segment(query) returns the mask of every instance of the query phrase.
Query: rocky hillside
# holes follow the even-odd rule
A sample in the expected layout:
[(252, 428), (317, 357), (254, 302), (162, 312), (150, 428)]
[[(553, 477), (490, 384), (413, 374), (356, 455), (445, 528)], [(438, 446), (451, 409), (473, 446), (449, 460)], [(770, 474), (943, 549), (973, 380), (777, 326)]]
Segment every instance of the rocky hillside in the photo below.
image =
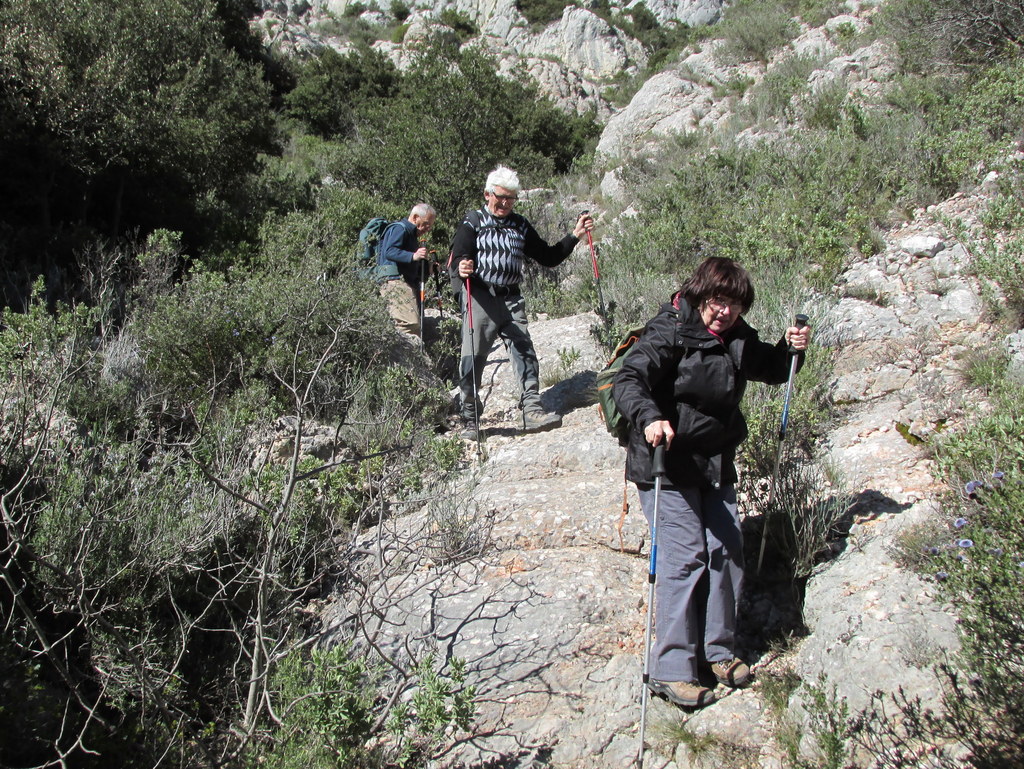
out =
[[(456, 735), (436, 767), (607, 768), (630, 766), (638, 750), (648, 533), (633, 490), (622, 485), (623, 452), (605, 432), (593, 403), (593, 380), (605, 359), (591, 332), (599, 318), (585, 315), (554, 320), (537, 318), (531, 326), (544, 374), (558, 372), (562, 381), (544, 390), (544, 405), (564, 415), (563, 427), (548, 433), (523, 436), (517, 428), (511, 363), (501, 349), (494, 350), (484, 374), (484, 454), (452, 493), (467, 514), (438, 515), (436, 504), (413, 510), (385, 531), (362, 532), (352, 550), (365, 558), (365, 578), (389, 599), (380, 605), (372, 642), (393, 654), (436, 648), (443, 659), (463, 658), (478, 695), (477, 723), (471, 734)], [(741, 605), (743, 651), (754, 666), (755, 682), (693, 715), (653, 700), (645, 766), (680, 769), (699, 766), (777, 767), (785, 764), (779, 735), (788, 720), (808, 727), (805, 689), (797, 689), (784, 712), (770, 705), (764, 682), (790, 673), (809, 683), (824, 675), (853, 713), (867, 706), (872, 691), (902, 691), (935, 704), (940, 689), (931, 666), (956, 645), (955, 615), (935, 600), (934, 586), (896, 564), (892, 543), (907, 528), (936, 515), (942, 487), (918, 441), (940, 427), (955, 430), (975, 403), (959, 372), (964, 352), (1002, 342), (986, 324), (967, 246), (953, 234), (970, 231), (989, 191), (983, 186), (926, 210), (886, 233), (880, 254), (850, 266), (831, 295), (806, 298), (818, 342), (836, 362), (830, 395), (844, 408), (824, 447), (855, 496), (850, 533), (812, 576), (800, 601), (789, 584), (762, 578)], [(758, 82), (790, 56), (815, 56), (820, 62), (809, 78), (815, 88), (837, 83), (868, 97), (883, 88), (893, 73), (884, 45), (849, 46), (870, 23), (878, 2), (848, 0), (845, 13), (802, 33), (766, 64), (722, 65), (713, 44), (686, 52), (679, 62), (648, 80), (624, 109), (612, 108), (600, 91), (617, 73), (638, 73), (646, 63), (643, 48), (590, 11), (573, 7), (544, 29), (532, 29), (510, 0), (459, 1), (412, 13), (403, 43), (377, 43), (399, 63), (447, 7), (468, 15), (481, 30), (476, 42), (499, 54), (507, 68), (520, 62), (566, 110), (594, 110), (605, 127), (597, 150), (605, 209), (627, 208), (633, 196), (617, 174), (620, 163), (674, 132), (726, 130), (746, 97), (723, 95), (729, 82)], [(270, 41), (297, 49), (334, 44), (317, 30), (317, 18), (346, 9), (341, 1), (324, 5), (268, 4), (263, 24)], [(394, 540), (436, 542), (439, 536), (473, 543), (473, 557), (437, 557), (408, 569), (382, 543)], [(647, 4), (661, 22), (712, 23), (723, 10), (718, 0)], [(325, 610), (335, 628), (352, 621), (352, 597), (339, 595)], [(806, 735), (801, 746), (812, 763), (815, 741)], [(763, 138), (771, 129), (762, 125), (749, 139)], [(747, 523), (757, 532), (757, 510)], [(761, 329), (770, 338), (781, 329)]]
[[(563, 380), (542, 392), (545, 405), (565, 416), (561, 429), (527, 436), (518, 431), (511, 363), (500, 347), (493, 351), (484, 374), (485, 456), (463, 479), (458, 495), (468, 495), (473, 516), (457, 524), (480, 542), (479, 554), (447, 570), (437, 561), (408, 572), (397, 568), (380, 588), (391, 597), (376, 642), (393, 653), (438, 638), (443, 655), (465, 659), (478, 695), (478, 718), (472, 734), (457, 735), (437, 767), (527, 767), (622, 768), (637, 754), (645, 612), (648, 532), (632, 488), (628, 489), (629, 513), (622, 514), (624, 452), (604, 430), (593, 401), (593, 379), (604, 360), (591, 335), (596, 315), (538, 320), (531, 327), (545, 374), (558, 370)], [(853, 713), (866, 706), (872, 691), (903, 691), (934, 704), (940, 689), (930, 666), (957, 645), (954, 614), (934, 601), (934, 586), (896, 565), (891, 547), (901, 531), (934, 515), (941, 488), (924, 451), (903, 435), (959, 426), (973, 399), (959, 375), (959, 357), (967, 348), (999, 343), (981, 321), (980, 289), (967, 268), (968, 252), (948, 229), (957, 220), (969, 227), (985, 193), (957, 196), (887, 233), (882, 254), (850, 267), (833, 297), (810, 297), (808, 304), (832, 308), (812, 319), (818, 343), (838, 362), (831, 396), (848, 405), (826, 444), (855, 497), (853, 526), (833, 559), (819, 566), (807, 585), (802, 617), (808, 632), (785, 648), (766, 646), (766, 635), (800, 628), (789, 584), (759, 580), (765, 587), (742, 602), (741, 633), (756, 676), (752, 687), (728, 693), (706, 710), (691, 714), (652, 699), (645, 766), (662, 769), (704, 766), (779, 767), (782, 760), (779, 715), (766, 704), (763, 680), (792, 672), (808, 683), (824, 674)], [(444, 524), (425, 508), (404, 517), (398, 526), (410, 537), (425, 537)], [(679, 737), (679, 727), (715, 740), (697, 757)], [(349, 617), (344, 597), (326, 612), (337, 624)], [(805, 721), (798, 688), (786, 718)], [(365, 532), (357, 549), (372, 552), (381, 532)]]
[[(470, 495), (476, 516), (461, 523), (481, 537), (482, 553), (440, 577), (433, 568), (393, 575), (389, 588), (401, 594), (383, 618), (385, 646), (397, 650), (410, 639), (439, 638), (445, 655), (465, 658), (478, 693), (478, 721), (472, 735), (460, 735), (437, 767), (621, 767), (630, 765), (638, 746), (648, 533), (632, 488), (628, 489), (629, 513), (622, 513), (624, 451), (605, 433), (593, 402), (593, 379), (604, 362), (589, 330), (599, 322), (595, 314), (535, 321), (531, 327), (542, 361), (542, 374), (557, 371), (566, 378), (543, 392), (545, 404), (565, 416), (560, 430), (522, 436), (514, 424), (516, 397), (509, 358), (498, 347), (484, 371), (485, 457), (465, 479), (460, 494)], [(959, 373), (959, 360), (969, 348), (999, 343), (983, 322), (979, 289), (968, 268), (968, 250), (951, 235), (949, 222), (971, 223), (985, 196), (957, 196), (887, 233), (882, 254), (851, 266), (835, 294), (809, 302), (828, 309), (812, 319), (817, 341), (838, 361), (830, 395), (848, 405), (825, 445), (855, 496), (853, 527), (834, 558), (820, 565), (807, 585), (802, 617), (809, 633), (782, 650), (765, 642), (783, 628), (799, 630), (789, 585), (771, 583), (741, 604), (741, 635), (758, 678), (752, 687), (727, 693), (707, 710), (691, 715), (652, 699), (646, 766), (663, 768), (707, 766), (780, 767), (779, 715), (767, 706), (761, 681), (791, 671), (808, 683), (824, 674), (853, 713), (865, 707), (873, 690), (903, 691), (935, 703), (940, 688), (930, 666), (956, 645), (953, 612), (935, 602), (933, 586), (896, 564), (891, 547), (901, 531), (936, 514), (941, 489), (925, 451), (904, 433), (926, 436), (939, 425), (956, 428), (974, 403)], [(680, 726), (694, 734), (714, 735), (714, 763), (693, 755), (678, 735)], [(410, 531), (430, 528), (425, 510), (402, 521)], [(798, 688), (788, 718), (803, 719)], [(370, 549), (378, 532), (369, 531), (364, 544)], [(332, 612), (343, 617), (344, 600)]]
[[(564, 109), (582, 114), (592, 111), (602, 123), (616, 111), (601, 94), (601, 89), (617, 78), (637, 74), (648, 62), (643, 45), (589, 10), (571, 5), (565, 8), (560, 19), (545, 26), (532, 26), (518, 9), (514, 0), (458, 0), (415, 7), (405, 21), (406, 27), (401, 42), (380, 41), (374, 45), (401, 67), (428, 33), (445, 27), (439, 16), (448, 10), (471, 22), (479, 32), (472, 43), (494, 54), (507, 74), (520, 65), (539, 85), (542, 91)], [(299, 53), (331, 46), (343, 52), (347, 46), (331, 34), (329, 18), (343, 16), (354, 4), (347, 0), (263, 0), (264, 13), (255, 24), (270, 45)], [(678, 0), (674, 3), (659, 1), (645, 4), (661, 23), (684, 23), (694, 26), (712, 23), (720, 18), (723, 0)], [(382, 1), (360, 4), (369, 8), (361, 17), (381, 26), (389, 20), (390, 4)], [(610, 4), (617, 10), (622, 10), (617, 3)]]

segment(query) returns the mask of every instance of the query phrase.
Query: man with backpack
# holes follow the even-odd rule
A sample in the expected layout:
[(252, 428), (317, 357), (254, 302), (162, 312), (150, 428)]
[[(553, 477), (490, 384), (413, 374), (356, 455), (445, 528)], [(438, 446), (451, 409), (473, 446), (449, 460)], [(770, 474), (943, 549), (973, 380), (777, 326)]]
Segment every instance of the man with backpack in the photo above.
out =
[(468, 213), (455, 232), (450, 265), (453, 284), (458, 288), (463, 317), (460, 379), (462, 436), (477, 439), (480, 408), (477, 395), (488, 353), (496, 337), (501, 337), (509, 351), (521, 389), (520, 403), (524, 431), (533, 432), (554, 428), (562, 424), (560, 415), (546, 412), (541, 405), (538, 359), (528, 330), (525, 302), (520, 290), (525, 259), (530, 258), (544, 266), (555, 267), (569, 257), (582, 236), (593, 228), (593, 219), (586, 213), (580, 215), (572, 232), (553, 246), (544, 241), (526, 219), (512, 210), (521, 188), (517, 172), (499, 165), (486, 179), (484, 208)]
[(428, 249), (419, 242), (433, 227), (436, 217), (434, 208), (424, 203), (416, 203), (407, 218), (390, 224), (383, 232), (377, 252), (377, 276), (382, 280), (380, 292), (398, 329), (415, 337), (420, 335), (419, 285), (422, 278), (423, 263), (428, 257)]

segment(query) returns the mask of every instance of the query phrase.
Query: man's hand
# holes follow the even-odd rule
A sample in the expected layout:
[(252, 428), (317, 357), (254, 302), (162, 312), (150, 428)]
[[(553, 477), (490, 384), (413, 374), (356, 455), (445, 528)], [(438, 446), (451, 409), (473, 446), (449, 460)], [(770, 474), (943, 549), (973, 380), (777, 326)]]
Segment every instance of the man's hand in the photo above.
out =
[(412, 259), (415, 261), (421, 261), (428, 258), (428, 249), (424, 246), (422, 246), (413, 253)]
[(594, 220), (587, 211), (580, 214), (572, 234), (578, 239), (581, 239), (588, 232), (592, 231), (594, 227)]
[(475, 272), (475, 265), (473, 260), (469, 259), (460, 260), (458, 267), (458, 274), (460, 278), (465, 279), (469, 278)]

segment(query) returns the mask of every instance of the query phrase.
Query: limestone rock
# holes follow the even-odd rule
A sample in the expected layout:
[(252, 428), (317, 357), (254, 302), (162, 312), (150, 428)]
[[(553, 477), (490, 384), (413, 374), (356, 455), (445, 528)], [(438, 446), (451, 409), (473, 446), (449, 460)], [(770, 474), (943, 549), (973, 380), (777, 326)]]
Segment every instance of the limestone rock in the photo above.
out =
[(691, 80), (674, 71), (666, 71), (652, 77), (645, 83), (626, 108), (612, 117), (604, 129), (597, 147), (598, 153), (615, 158), (636, 150), (645, 144), (674, 133), (678, 134), (697, 129), (710, 113), (714, 104), (711, 87), (697, 85)]
[[(659, 22), (663, 24), (675, 21), (694, 27), (712, 24), (720, 20), (725, 3), (724, 0), (643, 0), (643, 4), (652, 12)], [(639, 4), (641, 0), (634, 0), (626, 8)]]
[(526, 57), (539, 58), (555, 55), (568, 69), (591, 79), (604, 80), (643, 66), (648, 58), (639, 43), (619, 33), (600, 17), (585, 9), (567, 5), (559, 22), (547, 28), (523, 47), (522, 52)]

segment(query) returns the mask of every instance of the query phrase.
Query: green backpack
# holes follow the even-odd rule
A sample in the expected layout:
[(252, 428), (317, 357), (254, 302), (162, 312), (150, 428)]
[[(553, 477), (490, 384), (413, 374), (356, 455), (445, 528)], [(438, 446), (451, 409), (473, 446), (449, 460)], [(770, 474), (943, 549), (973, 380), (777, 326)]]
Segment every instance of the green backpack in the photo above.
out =
[(358, 266), (357, 271), (360, 276), (380, 283), (389, 278), (399, 276), (398, 268), (392, 263), (382, 266), (378, 264), (378, 254), (380, 242), (386, 229), (392, 223), (387, 219), (380, 217), (374, 217), (366, 223), (359, 233), (357, 257)]
[(612, 395), (612, 389), (615, 377), (622, 365), (624, 360), (644, 331), (644, 326), (630, 330), (623, 336), (606, 365), (596, 376), (598, 407), (599, 412), (609, 433), (615, 437), (622, 446), (627, 445), (630, 428), (629, 422), (619, 409)]

